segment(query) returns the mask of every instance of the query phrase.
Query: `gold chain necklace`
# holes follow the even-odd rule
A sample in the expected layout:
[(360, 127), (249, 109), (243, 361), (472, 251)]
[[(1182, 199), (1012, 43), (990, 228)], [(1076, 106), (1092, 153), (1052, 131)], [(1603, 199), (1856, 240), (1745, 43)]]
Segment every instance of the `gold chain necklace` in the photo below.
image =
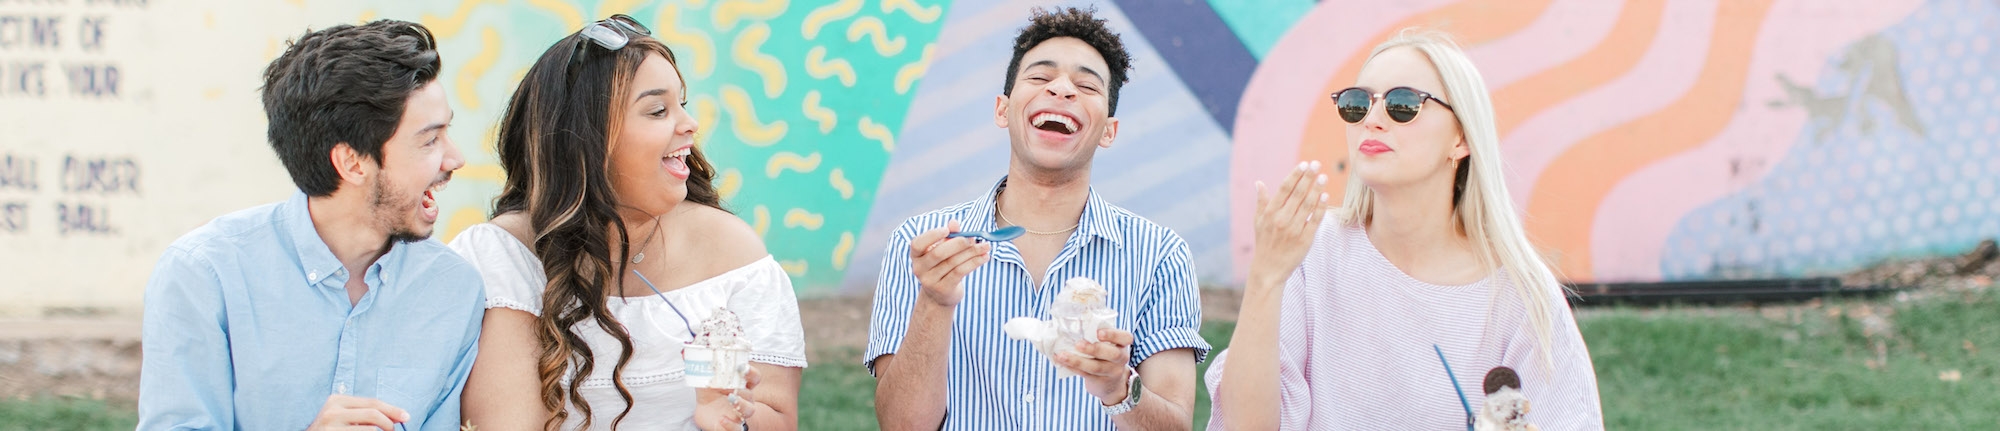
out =
[[(998, 215), (1001, 221), (1009, 225), (1021, 227), (1025, 231), (1030, 234), (1043, 235), (1058, 235), (1067, 233), (1075, 230), (1080, 227), (1080, 222), (1072, 227), (1055, 231), (1039, 231), (1033, 230), (1009, 220), (999, 208), (999, 193), (996, 193), (995, 200), (995, 214)], [(1004, 184), (999, 192), (1004, 194)]]

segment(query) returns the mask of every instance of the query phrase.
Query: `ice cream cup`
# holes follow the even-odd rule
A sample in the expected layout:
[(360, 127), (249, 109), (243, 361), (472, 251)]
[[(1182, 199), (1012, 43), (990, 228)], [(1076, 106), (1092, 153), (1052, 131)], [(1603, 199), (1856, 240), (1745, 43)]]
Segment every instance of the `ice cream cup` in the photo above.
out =
[(748, 349), (732, 348), (712, 348), (706, 345), (684, 344), (683, 357), (685, 366), (684, 379), (687, 386), (695, 388), (728, 389), (742, 389), (745, 385), (745, 374), (748, 368)]

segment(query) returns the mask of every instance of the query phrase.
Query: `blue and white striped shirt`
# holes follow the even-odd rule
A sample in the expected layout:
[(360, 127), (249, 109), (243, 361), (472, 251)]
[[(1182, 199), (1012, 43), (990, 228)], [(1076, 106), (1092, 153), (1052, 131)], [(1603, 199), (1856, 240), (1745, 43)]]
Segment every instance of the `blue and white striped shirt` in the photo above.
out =
[[(1026, 316), (1048, 319), (1048, 308), (1063, 280), (1088, 276), (1108, 290), (1107, 305), (1118, 312), (1117, 328), (1134, 333), (1130, 365), (1136, 367), (1153, 354), (1172, 349), (1191, 348), (1200, 362), (1211, 348), (1198, 334), (1201, 317), (1197, 280), (1187, 244), (1173, 231), (1106, 202), (1092, 191), (1078, 227), (1036, 287), (1017, 248), (1006, 242), (993, 244), (992, 259), (966, 276), (965, 293), (953, 316), (948, 383), (947, 415), (942, 429), (1021, 429), (1114, 430), (1099, 400), (1086, 392), (1081, 378), (1056, 379), (1056, 367), (1027, 342), (1007, 338), (1001, 327), (1008, 319)], [(995, 197), (1004, 180), (980, 199), (916, 216), (904, 222), (892, 234), (886, 249), (874, 301), (869, 344), (864, 364), (873, 374), (876, 357), (897, 352), (902, 343), (920, 287), (908, 255), (913, 237), (957, 219), (965, 231), (994, 229)]]

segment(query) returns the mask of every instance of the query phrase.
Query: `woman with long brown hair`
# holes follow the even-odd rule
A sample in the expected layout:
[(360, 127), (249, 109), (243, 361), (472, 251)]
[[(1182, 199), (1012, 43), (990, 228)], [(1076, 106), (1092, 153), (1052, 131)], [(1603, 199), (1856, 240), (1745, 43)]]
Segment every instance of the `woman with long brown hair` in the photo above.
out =
[[(715, 171), (693, 142), (699, 126), (685, 108), (686, 90), (672, 52), (632, 18), (617, 14), (558, 41), (527, 71), (500, 124), (497, 148), (507, 179), (490, 223), (469, 227), (450, 245), (480, 270), (486, 284), (487, 306), (478, 357), (466, 384), (463, 417), (483, 431), (521, 429), (619, 429), (794, 430), (800, 374), (805, 364), (802, 330), (790, 280), (746, 223), (723, 209), (714, 184)], [(745, 390), (690, 389), (682, 346), (723, 309), (738, 315), (751, 362)]]

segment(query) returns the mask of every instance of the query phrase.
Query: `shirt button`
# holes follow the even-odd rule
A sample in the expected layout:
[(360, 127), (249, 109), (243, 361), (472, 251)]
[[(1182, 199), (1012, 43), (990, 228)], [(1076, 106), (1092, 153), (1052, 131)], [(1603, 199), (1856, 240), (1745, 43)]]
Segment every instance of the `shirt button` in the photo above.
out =
[(318, 275), (316, 271), (309, 271), (308, 275), (307, 276), (308, 281), (310, 281), (314, 280), (318, 278)]
[(1031, 392), (1023, 395), (1023, 402), (1030, 403), (1034, 402), (1034, 396)]

